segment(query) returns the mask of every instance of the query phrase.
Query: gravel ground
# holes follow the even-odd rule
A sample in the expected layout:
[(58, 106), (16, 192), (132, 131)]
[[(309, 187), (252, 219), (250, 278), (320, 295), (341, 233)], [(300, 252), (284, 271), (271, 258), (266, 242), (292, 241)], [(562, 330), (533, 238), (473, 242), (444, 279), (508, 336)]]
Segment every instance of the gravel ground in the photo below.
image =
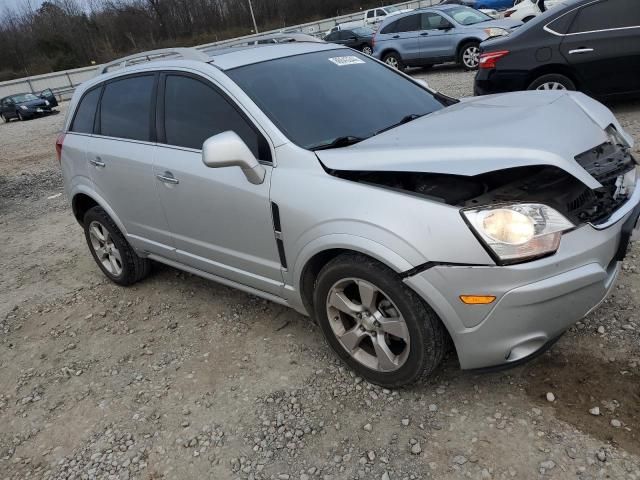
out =
[[(69, 211), (53, 154), (54, 137), (65, 115), (61, 114), (27, 122), (0, 125), (0, 303), (0, 478), (85, 479), (374, 479), (391, 480), (436, 478), (525, 479), (529, 478), (640, 479), (640, 266), (638, 246), (631, 250), (616, 290), (600, 309), (570, 330), (551, 351), (525, 366), (501, 373), (477, 374), (460, 371), (453, 354), (428, 382), (392, 392), (366, 383), (335, 360), (314, 324), (289, 309), (160, 265), (146, 281), (127, 289), (107, 283), (89, 255), (81, 231)], [(448, 65), (428, 72), (414, 71), (443, 93), (458, 96), (470, 95), (473, 75)], [(640, 102), (612, 106), (624, 125), (640, 142)]]

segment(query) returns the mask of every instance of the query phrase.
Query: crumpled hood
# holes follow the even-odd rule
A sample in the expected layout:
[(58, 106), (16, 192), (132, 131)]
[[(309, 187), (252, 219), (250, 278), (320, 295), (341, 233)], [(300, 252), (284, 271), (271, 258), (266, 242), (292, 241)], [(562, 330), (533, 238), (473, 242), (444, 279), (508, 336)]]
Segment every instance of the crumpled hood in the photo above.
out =
[(470, 98), (349, 147), (317, 151), (318, 158), (329, 169), (352, 171), (385, 171), (439, 173), (469, 176), (515, 167), (542, 165), (556, 166), (568, 172), (592, 189), (602, 186), (575, 161), (576, 156), (607, 141), (608, 137), (604, 129), (613, 124), (632, 145), (633, 140), (623, 131), (614, 116), (605, 106), (581, 93), (569, 92), (543, 92), (531, 91)]
[(513, 19), (506, 18), (504, 19), (497, 19), (476, 24), (468, 26), (474, 28), (490, 28), (494, 27), (508, 29), (510, 30), (518, 27), (523, 24), (521, 21)]

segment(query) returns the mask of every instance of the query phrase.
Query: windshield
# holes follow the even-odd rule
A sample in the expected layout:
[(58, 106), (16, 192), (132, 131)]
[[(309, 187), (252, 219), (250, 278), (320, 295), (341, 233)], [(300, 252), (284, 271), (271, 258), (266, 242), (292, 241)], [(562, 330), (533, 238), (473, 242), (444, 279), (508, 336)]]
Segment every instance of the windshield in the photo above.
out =
[(462, 25), (471, 25), (487, 21), (493, 20), (492, 18), (485, 14), (479, 11), (469, 7), (463, 6), (457, 6), (446, 10), (446, 13), (454, 19), (458, 23)]
[(428, 91), (389, 68), (350, 49), (337, 49), (287, 57), (245, 66), (226, 72), (252, 99), (291, 141), (305, 149), (328, 148), (337, 140), (348, 137), (349, 141), (336, 143), (333, 147), (344, 146), (372, 136), (412, 116), (421, 116), (443, 108), (443, 104)]
[(33, 100), (38, 100), (38, 97), (30, 93), (25, 93), (27, 94), (21, 94), (13, 96), (12, 99), (17, 103), (21, 103)]
[(351, 30), (356, 34), (360, 36), (371, 36), (375, 33), (372, 29), (364, 27), (358, 27), (360, 28), (355, 28)]

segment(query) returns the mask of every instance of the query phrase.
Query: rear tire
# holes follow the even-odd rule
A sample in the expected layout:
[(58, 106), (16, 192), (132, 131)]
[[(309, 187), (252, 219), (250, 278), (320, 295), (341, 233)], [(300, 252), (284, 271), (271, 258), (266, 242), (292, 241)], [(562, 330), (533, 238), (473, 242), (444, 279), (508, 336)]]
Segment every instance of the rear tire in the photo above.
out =
[(9, 122), (9, 118), (8, 120), (4, 115), (5, 114), (0, 114), (0, 118), (2, 119), (4, 123), (8, 123)]
[(126, 286), (132, 285), (147, 276), (150, 270), (150, 261), (137, 255), (135, 251), (129, 244), (116, 225), (102, 207), (96, 206), (86, 212), (83, 223), (85, 232), (85, 237), (90, 251), (94, 259), (102, 271), (110, 280), (119, 285)]
[(529, 85), (528, 90), (540, 90), (544, 91), (557, 90), (565, 90), (574, 91), (576, 90), (576, 86), (574, 82), (566, 76), (559, 74), (549, 74), (540, 76)]
[(480, 48), (478, 42), (468, 42), (461, 47), (458, 56), (458, 62), (464, 69), (468, 71), (477, 70), (479, 65)]
[(370, 258), (359, 254), (344, 254), (337, 257), (324, 266), (317, 277), (314, 293), (314, 312), (327, 342), (337, 355), (353, 370), (368, 381), (385, 387), (394, 388), (413, 383), (429, 375), (441, 362), (448, 348), (448, 338), (445, 328), (434, 311), (389, 268)]
[(404, 62), (403, 64), (402, 59), (399, 54), (395, 52), (392, 52), (385, 55), (382, 60), (384, 63), (391, 67), (404, 72), (405, 67)]
[(366, 44), (361, 47), (361, 52), (366, 55), (371, 56), (373, 53), (373, 51), (370, 45)]

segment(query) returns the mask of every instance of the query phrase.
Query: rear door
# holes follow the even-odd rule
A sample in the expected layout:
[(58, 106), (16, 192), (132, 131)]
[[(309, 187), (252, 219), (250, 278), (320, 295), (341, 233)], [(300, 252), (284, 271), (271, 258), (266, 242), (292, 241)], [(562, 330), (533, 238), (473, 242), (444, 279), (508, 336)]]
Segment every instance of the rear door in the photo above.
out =
[(394, 34), (390, 37), (395, 40), (393, 43), (399, 46), (399, 52), (404, 62), (414, 63), (421, 58), (422, 51), (421, 46), (422, 42), (421, 29), (421, 13), (406, 15), (395, 22)]
[(147, 73), (120, 77), (107, 81), (104, 85), (96, 118), (95, 134), (87, 140), (87, 160), (97, 193), (108, 203), (125, 227), (128, 241), (136, 248), (171, 258), (173, 253), (172, 237), (155, 191), (156, 184), (153, 174), (153, 161), (156, 149), (154, 120), (157, 73)]
[[(235, 102), (209, 80), (199, 76), (180, 72), (167, 72), (160, 77), (158, 121), (159, 149), (154, 168), (157, 192), (174, 236), (179, 262), (229, 280), (280, 296), (283, 283), (280, 260), (277, 249), (269, 196), (272, 167), (270, 147), (266, 139)], [(233, 131), (240, 136), (266, 169), (265, 181), (258, 185), (250, 183), (238, 167), (208, 168), (202, 162), (202, 145), (207, 138), (226, 131)]]
[(582, 7), (578, 12), (568, 32), (563, 38), (560, 49), (567, 61), (574, 69), (583, 88), (597, 97), (640, 91), (640, 1), (618, 0), (601, 0)]

